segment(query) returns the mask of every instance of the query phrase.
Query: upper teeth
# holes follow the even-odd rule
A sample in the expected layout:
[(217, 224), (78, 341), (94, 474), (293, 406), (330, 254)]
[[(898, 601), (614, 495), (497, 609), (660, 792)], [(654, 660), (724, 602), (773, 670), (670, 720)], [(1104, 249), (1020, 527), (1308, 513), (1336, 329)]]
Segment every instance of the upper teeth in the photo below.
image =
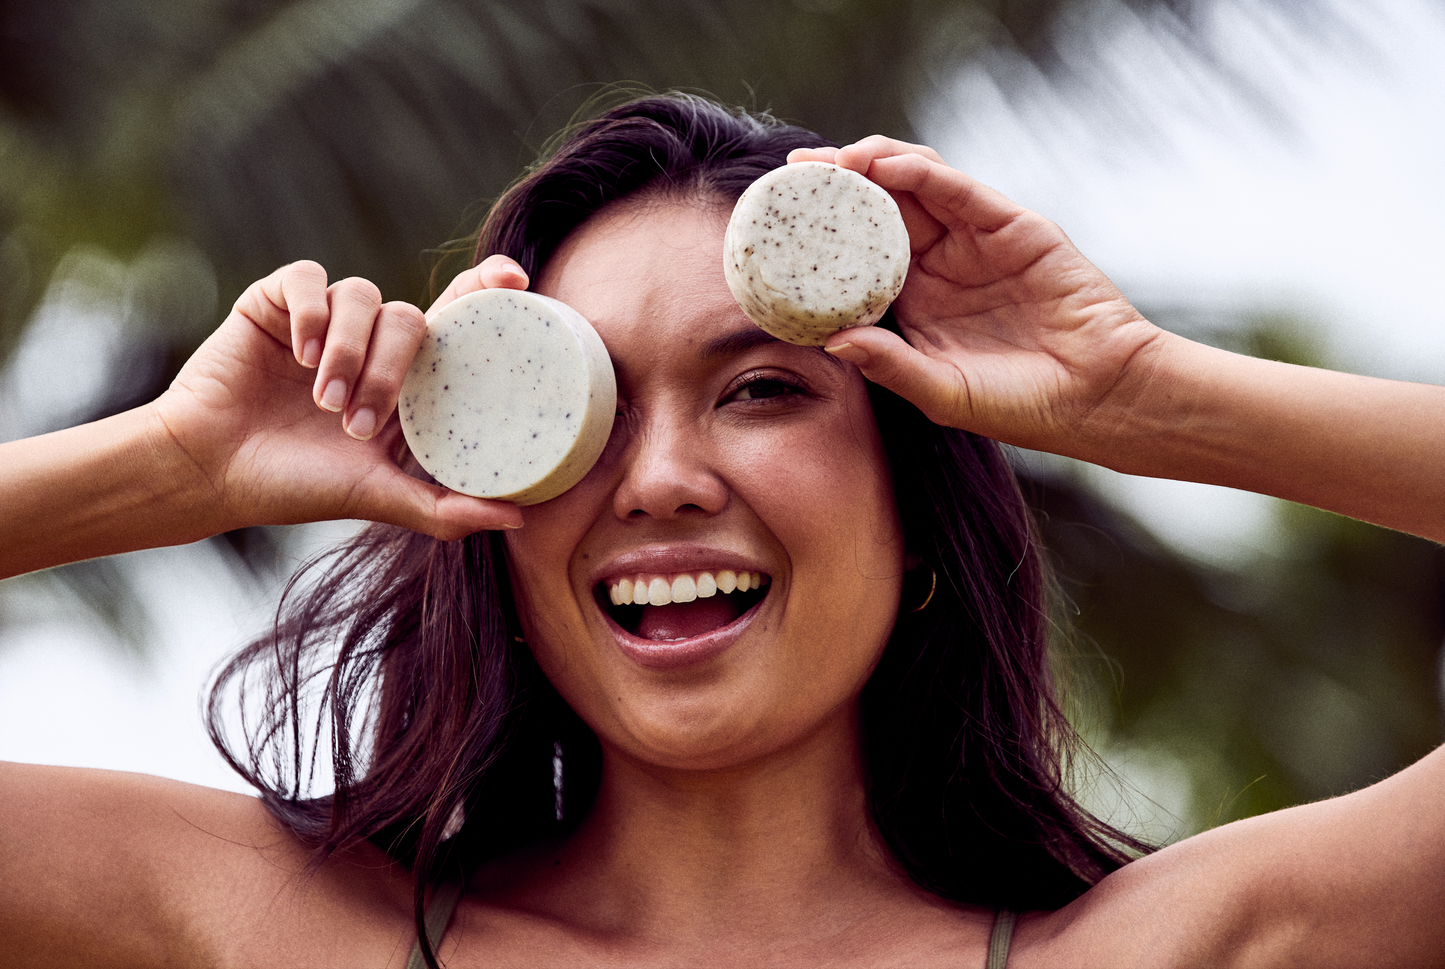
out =
[(639, 575), (614, 581), (609, 586), (610, 600), (615, 605), (633, 604), (661, 606), (674, 602), (689, 602), (699, 598), (708, 598), (719, 592), (728, 593), (758, 588), (767, 583), (768, 577), (762, 573), (745, 571), (722, 570), (715, 573), (706, 571), (695, 574), (678, 574), (670, 580), (666, 577)]

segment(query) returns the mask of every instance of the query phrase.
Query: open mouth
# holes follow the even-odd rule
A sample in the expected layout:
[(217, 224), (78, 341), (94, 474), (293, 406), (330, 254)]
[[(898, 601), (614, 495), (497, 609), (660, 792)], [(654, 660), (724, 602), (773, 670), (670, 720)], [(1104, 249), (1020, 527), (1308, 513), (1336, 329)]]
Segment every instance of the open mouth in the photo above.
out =
[(685, 640), (708, 633), (734, 622), (765, 599), (770, 583), (770, 576), (757, 572), (722, 570), (687, 573), (645, 574), (612, 579), (599, 584), (595, 592), (599, 605), (625, 632), (642, 639), (661, 642)]

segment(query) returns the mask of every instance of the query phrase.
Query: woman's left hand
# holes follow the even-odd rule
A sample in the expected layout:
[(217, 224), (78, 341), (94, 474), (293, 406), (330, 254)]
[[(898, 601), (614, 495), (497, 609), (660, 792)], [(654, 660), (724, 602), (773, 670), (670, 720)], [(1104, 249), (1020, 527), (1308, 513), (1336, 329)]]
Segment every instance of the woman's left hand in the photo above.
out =
[(964, 428), (1017, 445), (1077, 455), (1081, 437), (1106, 405), (1134, 394), (1149, 372), (1151, 352), (1162, 336), (1075, 247), (1059, 227), (945, 164), (934, 150), (874, 135), (844, 149), (794, 150), (788, 161), (828, 161), (863, 174), (890, 192), (898, 203), (911, 238), (912, 258), (908, 279), (893, 307), (904, 339), (877, 327), (848, 329), (829, 338), (828, 351), (857, 364), (868, 378), (906, 397), (937, 423)]

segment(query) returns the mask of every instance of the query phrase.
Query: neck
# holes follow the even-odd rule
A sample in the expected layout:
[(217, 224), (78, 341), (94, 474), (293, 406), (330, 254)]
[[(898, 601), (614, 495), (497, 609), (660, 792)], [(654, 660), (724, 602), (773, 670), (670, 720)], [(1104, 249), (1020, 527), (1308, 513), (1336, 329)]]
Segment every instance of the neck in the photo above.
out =
[(604, 776), (597, 801), (577, 835), (545, 857), (526, 860), (527, 906), (540, 905), (592, 930), (639, 938), (666, 938), (673, 944), (705, 946), (718, 939), (735, 945), (741, 933), (757, 939), (798, 939), (801, 925), (822, 934), (845, 932), (892, 901), (915, 897), (920, 891), (893, 869), (868, 817), (855, 714), (845, 721), (755, 762), (732, 768), (703, 771), (672, 770), (641, 763), (614, 749), (606, 750)]

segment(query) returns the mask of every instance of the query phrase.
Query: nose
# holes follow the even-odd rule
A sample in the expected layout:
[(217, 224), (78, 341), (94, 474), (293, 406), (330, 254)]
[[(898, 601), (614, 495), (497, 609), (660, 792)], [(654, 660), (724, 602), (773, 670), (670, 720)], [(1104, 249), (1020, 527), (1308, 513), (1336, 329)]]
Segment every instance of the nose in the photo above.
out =
[(727, 505), (729, 491), (717, 471), (711, 447), (694, 426), (684, 421), (659, 417), (647, 421), (634, 437), (624, 456), (624, 472), (614, 495), (614, 512), (620, 520), (633, 520), (644, 518), (668, 519), (698, 515), (716, 515)]

